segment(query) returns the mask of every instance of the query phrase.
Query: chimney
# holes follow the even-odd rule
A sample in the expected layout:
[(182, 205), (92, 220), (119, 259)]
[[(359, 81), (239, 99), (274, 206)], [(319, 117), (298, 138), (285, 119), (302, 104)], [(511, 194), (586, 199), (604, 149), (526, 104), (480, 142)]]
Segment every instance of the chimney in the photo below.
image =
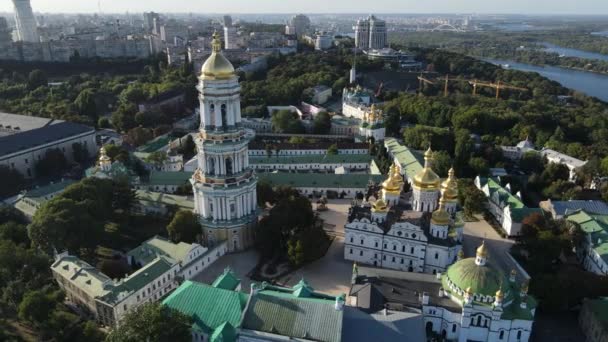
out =
[(422, 297), (422, 304), (424, 305), (428, 305), (429, 303), (429, 296), (427, 292), (423, 292)]

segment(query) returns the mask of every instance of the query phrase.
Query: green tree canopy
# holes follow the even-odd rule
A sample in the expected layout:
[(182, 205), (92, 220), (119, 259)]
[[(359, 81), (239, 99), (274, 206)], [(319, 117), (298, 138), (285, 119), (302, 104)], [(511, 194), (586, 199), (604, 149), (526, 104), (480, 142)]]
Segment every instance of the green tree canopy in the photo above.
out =
[(192, 211), (186, 210), (178, 210), (175, 214), (171, 222), (167, 227), (168, 234), (173, 242), (181, 242), (192, 243), (196, 242), (198, 237), (202, 234), (202, 228), (196, 215)]
[(130, 342), (153, 341), (190, 341), (192, 337), (190, 331), (192, 322), (191, 318), (175, 310), (157, 303), (146, 303), (128, 312), (124, 317), (119, 326), (114, 327), (106, 339), (106, 342)]

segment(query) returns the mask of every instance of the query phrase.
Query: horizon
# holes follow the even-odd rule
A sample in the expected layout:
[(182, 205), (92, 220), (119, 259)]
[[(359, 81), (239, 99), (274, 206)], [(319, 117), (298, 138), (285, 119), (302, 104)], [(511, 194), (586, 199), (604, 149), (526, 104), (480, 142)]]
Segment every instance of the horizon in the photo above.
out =
[[(331, 4), (318, 0), (310, 0), (303, 2), (273, 0), (257, 1), (254, 5), (248, 0), (233, 0), (229, 2), (207, 4), (203, 2), (192, 3), (187, 0), (175, 0), (169, 3), (161, 0), (149, 0), (145, 2), (133, 0), (91, 0), (87, 1), (75, 0), (30, 0), (34, 13), (49, 14), (117, 14), (147, 12), (152, 11), (162, 13), (212, 15), (222, 14), (249, 15), (287, 15), (297, 13), (316, 15), (339, 14), (351, 15), (372, 13), (392, 15), (447, 15), (470, 14), (493, 15), (554, 16), (608, 16), (608, 2), (601, 0), (583, 0), (557, 5), (554, 0), (538, 0), (532, 3), (526, 0), (513, 0), (507, 3), (497, 0), (478, 1), (474, 0), (433, 0), (423, 3), (411, 0), (377, 0), (371, 7), (368, 2), (354, 4), (346, 0), (335, 0)], [(13, 13), (13, 1), (1, 1), (0, 13)]]

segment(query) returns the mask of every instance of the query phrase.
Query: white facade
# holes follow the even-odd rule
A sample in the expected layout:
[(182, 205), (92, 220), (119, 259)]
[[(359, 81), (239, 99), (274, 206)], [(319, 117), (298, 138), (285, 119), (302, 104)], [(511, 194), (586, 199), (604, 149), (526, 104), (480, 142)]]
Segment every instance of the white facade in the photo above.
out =
[(238, 38), (237, 31), (236, 27), (229, 26), (225, 26), (224, 29), (224, 40), (225, 48), (228, 49), (237, 49), (239, 48), (237, 42), (238, 42)]
[(198, 167), (191, 180), (193, 187), (195, 206), (195, 212), (199, 215), (208, 244), (213, 245), (227, 240), (229, 251), (243, 250), (253, 245), (253, 231), (257, 218), (257, 204), (256, 187), (257, 179), (249, 164), (248, 151), (248, 144), (253, 133), (244, 129), (241, 123), (240, 86), (231, 64), (221, 53), (221, 44), (216, 37), (213, 42), (213, 52), (203, 66), (197, 89), (199, 93), (201, 125), (196, 142), (198, 149)]
[(333, 37), (327, 34), (317, 34), (315, 40), (315, 50), (326, 50), (332, 47), (333, 45)]
[(17, 37), (19, 41), (28, 42), (33, 42), (35, 43), (41, 41), (38, 33), (36, 20), (33, 13), (32, 8), (30, 4), (30, 0), (13, 0), (14, 7), (15, 13), (15, 20), (17, 32)]

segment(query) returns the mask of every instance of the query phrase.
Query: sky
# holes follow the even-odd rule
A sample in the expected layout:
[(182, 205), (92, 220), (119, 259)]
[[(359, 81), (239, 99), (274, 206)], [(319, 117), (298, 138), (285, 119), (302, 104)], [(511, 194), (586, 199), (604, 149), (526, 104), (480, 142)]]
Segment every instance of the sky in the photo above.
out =
[[(608, 0), (447, 0), (302, 0), (145, 0), (30, 0), (35, 12), (53, 12), (76, 13), (97, 12), (99, 2), (104, 13), (114, 13), (154, 11), (159, 12), (200, 13), (209, 13), (213, 14), (224, 13), (382, 13), (501, 13), (524, 14), (608, 14)], [(0, 0), (0, 11), (7, 12), (13, 12), (12, 0)]]

